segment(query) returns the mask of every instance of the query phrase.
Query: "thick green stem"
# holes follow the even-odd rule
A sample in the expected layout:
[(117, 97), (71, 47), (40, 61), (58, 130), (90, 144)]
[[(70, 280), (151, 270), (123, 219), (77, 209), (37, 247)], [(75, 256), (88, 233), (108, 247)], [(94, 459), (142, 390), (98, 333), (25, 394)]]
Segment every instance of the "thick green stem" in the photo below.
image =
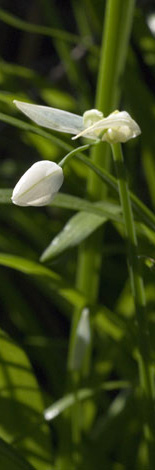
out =
[(119, 143), (111, 145), (117, 173), (120, 198), (124, 220), (126, 236), (128, 248), (128, 259), (131, 288), (134, 300), (135, 306), (137, 326), (138, 352), (139, 379), (142, 397), (144, 426), (145, 436), (148, 442), (149, 460), (149, 469), (153, 470), (155, 459), (155, 419), (153, 397), (152, 382), (149, 353), (149, 332), (146, 313), (146, 308), (145, 291), (139, 263), (137, 240), (131, 204), (129, 194), (128, 184), (126, 180), (126, 177), (122, 151)]
[[(101, 50), (101, 56), (100, 61), (96, 94), (95, 107), (107, 114), (117, 106), (120, 93), (120, 80), (124, 67), (131, 27), (135, 0), (127, 0), (123, 3), (122, 0), (107, 0), (106, 5), (105, 18), (103, 28), (103, 34)], [(78, 288), (88, 296), (90, 304), (96, 303), (98, 295), (101, 261), (102, 230), (99, 230), (80, 246), (77, 269), (77, 280), (76, 284)], [(89, 197), (93, 200), (102, 199), (106, 194), (106, 188), (103, 193), (103, 185), (99, 183), (98, 178), (90, 172), (88, 176), (87, 192)], [(109, 151), (107, 146), (103, 156), (102, 144), (98, 144), (92, 151), (91, 157), (94, 162), (108, 169), (109, 167)], [(80, 314), (78, 308), (74, 315), (70, 339), (68, 362), (69, 367), (72, 360), (72, 356), (74, 348), (76, 329)], [(88, 354), (87, 369), (89, 370), (90, 353)]]
[[(107, 0), (103, 30), (103, 35), (101, 49), (101, 54), (96, 92), (95, 107), (107, 114), (117, 106), (120, 94), (120, 82), (122, 73), (124, 68), (132, 21), (135, 0), (127, 0), (123, 3), (122, 0)], [(77, 280), (76, 284), (78, 288), (88, 296), (91, 304), (97, 301), (99, 284), (101, 261), (101, 250), (103, 234), (103, 230), (101, 228), (85, 242), (81, 244), (79, 251), (77, 270)], [(106, 196), (107, 191), (105, 186), (99, 184), (99, 180), (95, 174), (90, 172), (88, 176), (87, 193), (91, 200), (99, 200)], [(109, 146), (104, 145), (104, 155), (102, 143), (92, 149), (91, 160), (107, 169), (109, 168)], [(79, 317), (78, 309), (74, 316), (70, 341), (68, 364), (70, 363), (74, 341), (75, 332)]]
[[(125, 62), (127, 49), (131, 27), (134, 7), (134, 0), (127, 0), (125, 3), (120, 0), (108, 0), (106, 6), (105, 17), (101, 50), (101, 54), (96, 94), (95, 106), (106, 115), (114, 109), (118, 104), (120, 93), (120, 82)], [(77, 272), (77, 287), (81, 290), (89, 295), (91, 304), (96, 301), (98, 294), (101, 260), (101, 249), (103, 234), (102, 228), (92, 236), (87, 242), (82, 244), (79, 253)], [(90, 172), (88, 178), (87, 192), (91, 200), (98, 200), (106, 197), (107, 191), (107, 187), (99, 184), (97, 176)], [(104, 144), (104, 155), (102, 143), (92, 149), (91, 156), (91, 160), (109, 170), (109, 154), (109, 146)]]

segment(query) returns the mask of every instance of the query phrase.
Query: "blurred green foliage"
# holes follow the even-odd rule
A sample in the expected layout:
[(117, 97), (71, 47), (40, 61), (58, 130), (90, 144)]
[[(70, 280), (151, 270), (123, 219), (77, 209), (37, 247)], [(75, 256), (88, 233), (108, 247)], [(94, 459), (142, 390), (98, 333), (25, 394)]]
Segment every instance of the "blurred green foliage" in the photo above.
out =
[[(5, 10), (0, 10), (1, 40), (0, 67), (0, 130), (1, 134), (0, 151), (0, 295), (1, 317), (0, 352), (0, 408), (1, 412), (0, 441), (0, 467), (5, 470), (66, 470), (94, 470), (146, 470), (146, 447), (143, 439), (136, 357), (137, 343), (133, 301), (130, 292), (125, 254), (124, 233), (118, 196), (109, 182), (107, 196), (103, 203), (93, 204), (85, 198), (88, 169), (78, 158), (71, 160), (65, 168), (65, 178), (62, 194), (58, 195), (49, 208), (20, 208), (8, 203), (13, 186), (32, 163), (38, 160), (47, 159), (59, 162), (73, 146), (69, 137), (63, 136), (38, 128), (18, 112), (13, 104), (13, 98), (60, 108), (79, 114), (93, 107), (100, 54), (101, 35), (106, 2), (102, 0), (32, 1), (8, 1), (1, 1)], [(142, 137), (123, 146), (131, 190), (153, 211), (155, 202), (155, 163), (154, 158), (155, 138), (155, 33), (149, 27), (148, 17), (150, 13), (155, 13), (154, 2), (138, 1), (135, 9), (134, 22), (125, 70), (121, 82), (121, 98), (120, 109), (126, 109), (141, 126)], [(105, 227), (98, 304), (91, 305), (88, 298), (75, 288), (78, 245), (104, 222)], [(83, 308), (87, 305), (90, 310), (92, 334), (90, 373), (76, 373), (73, 382), (67, 364), (70, 325), (75, 307)], [(153, 365), (155, 357), (155, 270), (148, 267), (146, 261), (150, 258), (155, 258), (155, 239), (154, 230), (141, 215), (135, 212), (140, 257), (145, 281), (148, 306), (147, 311), (151, 337), (151, 357)], [(52, 404), (52, 418), (46, 423), (44, 410)], [(81, 437), (77, 442), (75, 416), (80, 429)], [(59, 244), (54, 252), (51, 242), (56, 236)], [(44, 265), (39, 262), (42, 252), (48, 265)], [(68, 239), (63, 230), (67, 223), (69, 228)], [(148, 219), (153, 225), (154, 217), (151, 211)], [(80, 390), (77, 397), (75, 384)]]

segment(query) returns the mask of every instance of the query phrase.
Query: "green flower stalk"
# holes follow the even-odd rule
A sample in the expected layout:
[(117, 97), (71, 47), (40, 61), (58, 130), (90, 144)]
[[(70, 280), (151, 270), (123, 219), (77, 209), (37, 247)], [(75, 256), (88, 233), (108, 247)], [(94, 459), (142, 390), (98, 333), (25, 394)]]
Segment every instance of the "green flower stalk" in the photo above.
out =
[(149, 345), (149, 333), (146, 310), (146, 302), (144, 285), (139, 262), (137, 238), (130, 199), (128, 185), (126, 178), (123, 156), (120, 143), (114, 143), (112, 146), (112, 151), (117, 173), (120, 198), (124, 220), (125, 228), (125, 233), (127, 241), (128, 251), (128, 260), (131, 288), (134, 300), (136, 317), (136, 326), (138, 346), (137, 357), (139, 372), (139, 381), (141, 392), (142, 406), (141, 410), (143, 415), (144, 431), (145, 436), (148, 446), (148, 453), (149, 469), (153, 470), (155, 459), (155, 423), (154, 400), (154, 395), (152, 379), (152, 374), (150, 362)]

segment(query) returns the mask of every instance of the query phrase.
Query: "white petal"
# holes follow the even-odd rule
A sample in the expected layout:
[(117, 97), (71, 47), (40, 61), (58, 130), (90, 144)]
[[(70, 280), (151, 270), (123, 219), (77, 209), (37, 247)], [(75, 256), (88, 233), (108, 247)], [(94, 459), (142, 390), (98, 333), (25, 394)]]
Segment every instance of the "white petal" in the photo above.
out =
[(52, 200), (60, 188), (63, 182), (63, 172), (61, 167), (54, 162), (46, 161), (37, 162), (30, 167), (20, 179), (16, 185), (13, 191), (12, 198), (12, 202), (17, 205), (22, 206), (41, 206), (49, 204)]
[[(127, 127), (130, 131), (129, 133), (130, 137), (127, 137), (125, 141), (135, 137), (139, 135), (141, 131), (137, 123), (131, 117), (127, 112), (124, 111), (120, 112), (116, 112), (112, 113), (106, 118), (104, 118), (98, 121), (93, 125), (87, 128), (71, 139), (75, 139), (81, 136), (89, 137), (90, 134), (95, 140), (102, 130), (103, 131), (109, 129), (114, 129), (116, 130), (123, 127)], [(105, 141), (104, 137), (103, 135), (103, 141), (104, 139)]]
[(80, 132), (83, 128), (83, 117), (69, 112), (50, 107), (31, 104), (14, 100), (14, 103), (18, 109), (31, 119), (37, 124), (41, 126), (61, 132), (76, 134)]
[(96, 109), (90, 109), (92, 110), (85, 111), (83, 115), (83, 127), (86, 128), (87, 128), (93, 125), (100, 120), (103, 119), (103, 113)]

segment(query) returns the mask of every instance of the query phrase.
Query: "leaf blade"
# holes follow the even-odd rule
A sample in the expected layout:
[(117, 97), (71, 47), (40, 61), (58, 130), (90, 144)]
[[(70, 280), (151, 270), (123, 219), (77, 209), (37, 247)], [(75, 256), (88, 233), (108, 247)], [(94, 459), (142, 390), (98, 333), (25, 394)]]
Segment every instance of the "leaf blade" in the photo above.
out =
[(80, 212), (73, 216), (67, 223), (63, 229), (53, 240), (43, 253), (41, 257), (41, 261), (48, 261), (70, 247), (73, 247), (77, 245), (85, 239), (99, 227), (108, 220), (106, 217), (88, 213), (86, 212)]

